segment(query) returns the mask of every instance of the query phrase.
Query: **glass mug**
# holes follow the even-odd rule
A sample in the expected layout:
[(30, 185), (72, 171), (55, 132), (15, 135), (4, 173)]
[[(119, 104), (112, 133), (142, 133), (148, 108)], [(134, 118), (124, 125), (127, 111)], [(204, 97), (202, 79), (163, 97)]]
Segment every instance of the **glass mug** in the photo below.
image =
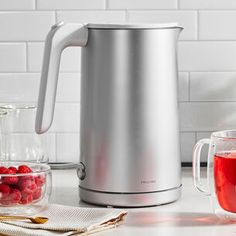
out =
[(0, 110), (0, 161), (5, 160), (6, 156), (6, 141), (4, 133), (4, 130), (6, 126), (7, 117), (8, 113), (6, 111), (2, 110)]
[[(197, 142), (194, 148), (193, 155), (193, 174), (194, 186), (200, 191), (204, 193), (210, 197), (215, 214), (221, 218), (233, 220), (236, 220), (236, 130), (226, 130), (212, 133), (210, 139), (203, 139)], [(201, 152), (203, 145), (208, 143), (209, 147), (207, 163), (207, 183), (205, 187), (202, 183), (200, 169), (200, 162)]]
[(6, 105), (0, 106), (0, 111), (4, 111), (7, 112), (6, 120), (2, 126), (1, 132), (1, 136), (4, 141), (5, 139), (5, 158), (3, 154), (1, 160), (10, 161), (23, 161), (34, 162), (47, 163), (49, 159), (48, 152), (49, 154), (48, 148), (49, 149), (50, 140), (52, 134), (40, 135), (36, 134), (34, 130), (35, 124), (36, 111), (36, 107), (32, 105), (18, 104), (11, 105)]

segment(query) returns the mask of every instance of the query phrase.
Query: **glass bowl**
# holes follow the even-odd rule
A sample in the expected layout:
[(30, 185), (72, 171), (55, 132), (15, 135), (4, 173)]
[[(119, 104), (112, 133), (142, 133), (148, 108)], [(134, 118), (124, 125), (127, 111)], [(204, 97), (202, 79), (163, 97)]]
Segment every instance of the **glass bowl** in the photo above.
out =
[(50, 167), (46, 164), (37, 163), (21, 162), (0, 162), (0, 215), (32, 215), (37, 213), (44, 209), (47, 205), (51, 194), (52, 184), (51, 175), (51, 171)]

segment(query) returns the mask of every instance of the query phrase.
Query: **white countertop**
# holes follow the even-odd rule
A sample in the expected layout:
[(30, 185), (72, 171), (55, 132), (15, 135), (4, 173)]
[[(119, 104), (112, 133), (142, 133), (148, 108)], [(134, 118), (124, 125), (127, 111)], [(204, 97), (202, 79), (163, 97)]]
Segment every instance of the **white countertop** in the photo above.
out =
[[(123, 225), (113, 229), (96, 234), (99, 236), (106, 236), (111, 235), (113, 236), (120, 235), (124, 236), (129, 235), (142, 236), (148, 233), (148, 236), (179, 236), (177, 235), (186, 236), (193, 236), (198, 235), (202, 236), (225, 235), (229, 236), (232, 235), (236, 236), (236, 224), (224, 224), (213, 214), (208, 197), (204, 196), (195, 190), (193, 186), (190, 168), (183, 168), (183, 173), (182, 184), (183, 182), (182, 197), (177, 202), (170, 204), (154, 207), (127, 209), (128, 215)], [(53, 170), (53, 192), (51, 202), (54, 203), (76, 206), (97, 207), (82, 202), (79, 200), (78, 191), (78, 180), (75, 169), (71, 170)]]

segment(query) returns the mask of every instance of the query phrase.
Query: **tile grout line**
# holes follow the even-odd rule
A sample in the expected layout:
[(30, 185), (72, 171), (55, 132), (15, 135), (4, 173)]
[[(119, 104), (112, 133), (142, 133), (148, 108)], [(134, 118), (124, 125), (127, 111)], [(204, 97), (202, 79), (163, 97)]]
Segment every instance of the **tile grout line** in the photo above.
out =
[(28, 42), (26, 42), (26, 71), (24, 71), (28, 73), (29, 71), (28, 72), (29, 66), (28, 53)]
[(108, 10), (109, 8), (109, 2), (108, 1), (110, 0), (105, 0), (105, 10)]
[(197, 132), (199, 131), (196, 131), (194, 132), (195, 136), (195, 144), (197, 141)]
[(190, 85), (191, 81), (190, 83), (191, 78), (190, 80), (191, 74), (191, 72), (188, 72), (188, 102), (190, 102), (190, 96), (191, 98), (190, 93)]
[[(0, 70), (0, 75), (13, 74), (30, 74), (28, 75), (32, 74), (36, 74), (38, 75), (42, 72), (38, 71), (38, 72), (27, 71), (27, 73), (25, 72), (20, 71), (22, 72), (13, 72), (15, 71), (11, 72), (1, 72)], [(59, 72), (62, 74), (78, 75), (81, 73), (77, 72), (79, 73), (76, 72)], [(70, 78), (66, 78), (66, 80), (70, 80)]]
[(130, 15), (128, 9), (125, 9), (125, 21), (128, 22), (130, 21)]
[(58, 11), (56, 9), (54, 12), (54, 16), (55, 24), (59, 23), (58, 22)]
[(194, 133), (199, 131), (179, 131), (179, 133)]
[[(52, 133), (56, 134), (61, 135), (65, 134), (65, 132), (56, 131), (52, 132)], [(80, 132), (67, 132), (66, 134), (76, 135), (80, 134)]]
[(198, 9), (197, 11), (197, 41), (199, 41), (200, 35), (200, 14)]
[(100, 8), (95, 8), (79, 9), (70, 8), (72, 9), (62, 8), (55, 9), (50, 8), (46, 9), (39, 9), (38, 6), (37, 1), (36, 4), (35, 9), (15, 9), (11, 10), (9, 9), (3, 10), (5, 9), (0, 9), (0, 13), (4, 12), (8, 13), (12, 13), (27, 12), (31, 13), (35, 11), (40, 12), (52, 12), (56, 10), (57, 11), (69, 12), (82, 11), (103, 11), (107, 10), (116, 11), (122, 11), (127, 9), (130, 11), (140, 11), (144, 12), (151, 11), (171, 11), (176, 12), (181, 11), (185, 12), (194, 11), (208, 11), (212, 12), (216, 11), (225, 12), (236, 12), (236, 8), (234, 9), (195, 9), (174, 8), (155, 8), (157, 9), (149, 8), (124, 8), (110, 9), (109, 6), (109, 2), (107, 8), (108, 9)]

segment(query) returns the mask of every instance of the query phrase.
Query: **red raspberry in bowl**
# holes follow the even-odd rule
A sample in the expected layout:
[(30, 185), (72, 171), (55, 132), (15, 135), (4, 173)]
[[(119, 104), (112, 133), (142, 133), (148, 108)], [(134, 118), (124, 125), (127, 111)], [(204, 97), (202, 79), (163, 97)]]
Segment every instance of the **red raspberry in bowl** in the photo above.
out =
[(17, 173), (32, 173), (32, 169), (26, 165), (22, 165), (18, 167), (18, 169)]
[(16, 185), (18, 182), (18, 177), (16, 176), (11, 176), (7, 177), (4, 177), (3, 180), (4, 185), (5, 184), (12, 185)]
[(9, 195), (10, 191), (10, 187), (8, 185), (4, 184), (0, 184), (0, 199)]
[(2, 198), (1, 200), (0, 198), (0, 204), (7, 205), (11, 205), (19, 203), (19, 201), (20, 201), (22, 197), (21, 192), (17, 189), (11, 189), (9, 195), (6, 195), (8, 196)]
[(35, 182), (38, 187), (41, 187), (45, 184), (46, 180), (44, 175), (38, 175), (34, 177)]
[(14, 172), (15, 173), (17, 173), (17, 168), (15, 167), (9, 167), (8, 170), (10, 170)]
[(6, 174), (8, 172), (8, 168), (4, 167), (5, 166), (0, 166), (0, 174)]
[(16, 185), (18, 182), (18, 178), (17, 176), (13, 176), (15, 175), (15, 172), (9, 169), (7, 169), (9, 170), (5, 173), (8, 174), (12, 175), (12, 176), (3, 177), (2, 182), (9, 185)]
[(20, 179), (18, 183), (18, 189), (25, 192), (32, 193), (37, 189), (37, 185), (36, 185), (34, 180), (29, 179), (25, 178), (21, 179)]
[(26, 181), (26, 180), (35, 181), (34, 176), (30, 175), (26, 175), (22, 176), (19, 176), (20, 181), (22, 182), (23, 180)]
[(21, 191), (22, 197), (20, 201), (20, 204), (28, 204), (32, 202), (33, 200), (33, 195), (30, 193), (22, 191), (22, 193)]
[(10, 193), (11, 197), (11, 202), (14, 203), (18, 203), (20, 201), (21, 197), (21, 192), (17, 189), (11, 189)]
[(0, 166), (0, 205), (10, 205), (8, 206), (19, 204), (25, 204), (23, 205), (29, 204), (34, 201), (39, 201), (43, 195), (43, 191), (42, 187), (46, 184), (46, 175), (43, 173), (40, 174), (36, 172), (34, 174), (30, 167), (26, 165), (21, 165), (17, 168), (13, 166), (7, 168), (3, 166)]
[(35, 192), (32, 194), (33, 198), (33, 200), (37, 200), (41, 198), (42, 194), (42, 189), (41, 188), (37, 188)]

